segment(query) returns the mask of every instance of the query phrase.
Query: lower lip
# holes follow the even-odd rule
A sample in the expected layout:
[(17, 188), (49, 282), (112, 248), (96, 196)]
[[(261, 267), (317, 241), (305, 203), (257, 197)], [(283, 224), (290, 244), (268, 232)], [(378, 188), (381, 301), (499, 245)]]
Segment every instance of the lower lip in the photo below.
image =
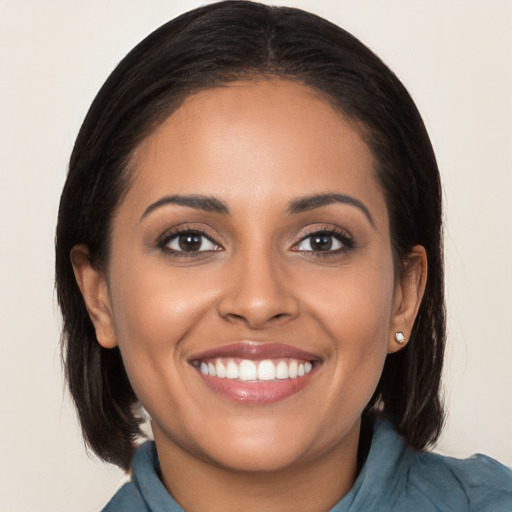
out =
[(233, 401), (240, 403), (257, 405), (274, 403), (285, 399), (305, 388), (310, 382), (317, 369), (315, 366), (311, 372), (303, 376), (292, 379), (288, 379), (269, 381), (251, 382), (247, 382), (231, 379), (214, 377), (197, 372), (210, 389), (219, 394)]

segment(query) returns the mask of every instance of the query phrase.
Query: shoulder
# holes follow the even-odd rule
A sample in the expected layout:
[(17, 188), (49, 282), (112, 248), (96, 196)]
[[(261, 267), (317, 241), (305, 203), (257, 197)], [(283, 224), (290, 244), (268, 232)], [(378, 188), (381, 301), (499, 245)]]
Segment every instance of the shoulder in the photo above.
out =
[(489, 511), (498, 512), (512, 512), (512, 471), (495, 460), (487, 456), (478, 454), (466, 459), (462, 460), (427, 452), (411, 452), (408, 480), (409, 489), (414, 489), (434, 504), (439, 511), (469, 510), (479, 512)]
[[(462, 460), (444, 456), (435, 453), (418, 451), (408, 446), (396, 431), (391, 423), (380, 420), (375, 423), (372, 443), (367, 460), (352, 491), (347, 497), (346, 501), (360, 504), (358, 510), (374, 510), (400, 512), (483, 512), (512, 512), (512, 471), (490, 457), (478, 455)], [(340, 512), (346, 509), (340, 508)]]
[(101, 512), (145, 512), (148, 510), (139, 492), (136, 487), (131, 481), (122, 486)]
[(131, 481), (124, 485), (115, 495), (101, 512), (154, 512), (158, 511), (175, 512), (183, 512), (183, 510), (173, 499), (163, 485), (159, 477), (160, 469), (157, 452), (154, 442), (146, 442), (139, 447), (136, 452), (132, 461), (131, 474)]
[(159, 481), (157, 473), (158, 470), (157, 463), (156, 451), (152, 442), (146, 442), (137, 449), (132, 460), (131, 473), (131, 479), (119, 489), (109, 502), (102, 510), (102, 512), (146, 512), (150, 510), (146, 505), (143, 495), (143, 489), (140, 484), (140, 480), (144, 481), (148, 480), (151, 482), (155, 480)]

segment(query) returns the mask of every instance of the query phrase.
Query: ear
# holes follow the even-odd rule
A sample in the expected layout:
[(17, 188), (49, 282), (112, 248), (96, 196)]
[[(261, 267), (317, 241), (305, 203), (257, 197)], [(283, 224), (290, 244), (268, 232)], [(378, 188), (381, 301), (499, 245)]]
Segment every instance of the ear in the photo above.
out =
[[(427, 277), (427, 258), (425, 249), (422, 245), (414, 246), (403, 263), (398, 275), (395, 290), (393, 309), (388, 344), (388, 353), (393, 353), (405, 347), (410, 338), (411, 333), (423, 296), (425, 289)], [(395, 333), (403, 333), (405, 340), (399, 344), (395, 338)]]
[(117, 342), (114, 330), (113, 318), (105, 273), (92, 265), (87, 246), (83, 245), (77, 245), (72, 248), (70, 255), (76, 280), (82, 294), (90, 318), (94, 326), (98, 342), (105, 348), (112, 348), (116, 346)]

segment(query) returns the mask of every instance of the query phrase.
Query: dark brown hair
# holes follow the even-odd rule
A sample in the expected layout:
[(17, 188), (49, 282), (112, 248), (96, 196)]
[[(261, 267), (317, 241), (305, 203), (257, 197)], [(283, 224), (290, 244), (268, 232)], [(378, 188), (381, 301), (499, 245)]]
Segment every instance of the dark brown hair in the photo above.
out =
[(70, 161), (68, 177), (61, 197), (56, 238), (56, 287), (63, 318), (63, 354), (69, 387), (77, 408), (86, 441), (101, 458), (128, 469), (140, 429), (140, 420), (134, 410), (138, 402), (129, 382), (118, 348), (107, 350), (100, 346), (75, 279), (70, 259), (70, 250), (77, 244), (87, 244), (93, 265), (103, 265), (108, 261), (109, 234), (112, 218), (130, 182), (129, 160), (135, 149), (189, 95), (201, 89), (212, 88), (237, 79), (270, 76), (286, 78), (309, 86), (319, 91), (360, 126), (377, 162), (375, 171), (384, 191), (389, 212), (392, 243), (397, 268), (414, 245), (423, 245), (427, 252), (429, 271), (425, 294), (407, 347), (388, 357), (377, 389), (365, 412), (365, 417), (380, 415), (390, 419), (411, 446), (421, 449), (438, 439), (443, 419), (440, 390), (445, 334), (441, 191), (436, 160), (422, 119), (404, 86), (381, 60), (349, 33), (322, 18), (297, 9), (270, 6), (244, 1), (227, 1), (213, 4), (185, 13), (156, 30), (131, 51), (116, 68), (98, 93), (79, 132)]

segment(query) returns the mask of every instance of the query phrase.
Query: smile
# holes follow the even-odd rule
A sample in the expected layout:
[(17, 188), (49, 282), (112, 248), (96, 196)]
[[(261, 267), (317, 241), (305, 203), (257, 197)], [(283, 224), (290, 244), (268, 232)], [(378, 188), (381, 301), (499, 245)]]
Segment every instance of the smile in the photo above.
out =
[(312, 361), (306, 361), (295, 359), (283, 359), (279, 360), (265, 359), (260, 361), (247, 359), (235, 360), (236, 359), (218, 358), (214, 360), (193, 361), (193, 365), (199, 368), (199, 371), (204, 375), (220, 378), (224, 378), (244, 382), (265, 382), (277, 380), (294, 379), (300, 378), (312, 371), (313, 365)]
[(215, 394), (239, 403), (259, 405), (274, 403), (289, 397), (305, 388), (316, 374), (322, 362), (320, 358), (312, 354), (291, 346), (275, 343), (242, 342), (214, 348), (191, 357), (189, 361), (203, 381)]

